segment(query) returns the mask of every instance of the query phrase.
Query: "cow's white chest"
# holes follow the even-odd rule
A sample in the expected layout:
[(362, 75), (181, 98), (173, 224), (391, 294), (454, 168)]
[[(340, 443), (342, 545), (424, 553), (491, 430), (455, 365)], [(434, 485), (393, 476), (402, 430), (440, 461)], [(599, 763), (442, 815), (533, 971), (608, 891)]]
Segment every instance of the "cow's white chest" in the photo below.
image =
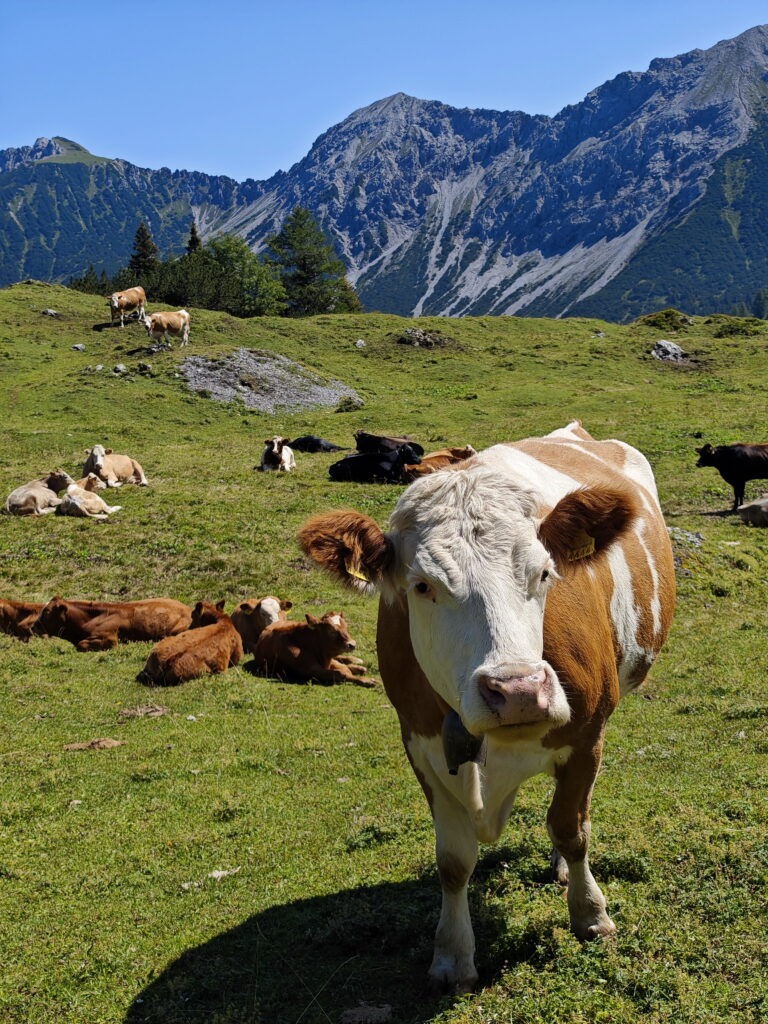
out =
[(441, 736), (426, 737), (415, 735), (408, 740), (408, 749), (415, 765), (427, 780), (431, 787), (440, 786), (461, 803), (472, 820), (479, 840), (485, 843), (495, 842), (499, 837), (507, 821), (520, 785), (528, 779), (539, 774), (553, 775), (556, 767), (566, 762), (572, 753), (571, 746), (554, 749), (544, 747), (537, 741), (502, 745), (489, 740), (486, 764), (482, 767), (471, 763), (463, 764), (454, 777), (448, 773)]

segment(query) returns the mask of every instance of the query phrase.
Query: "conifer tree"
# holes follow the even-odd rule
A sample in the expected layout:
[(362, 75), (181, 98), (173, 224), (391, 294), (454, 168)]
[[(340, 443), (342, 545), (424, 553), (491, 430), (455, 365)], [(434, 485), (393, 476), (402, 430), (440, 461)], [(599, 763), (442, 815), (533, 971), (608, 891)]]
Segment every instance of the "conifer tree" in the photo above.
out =
[(189, 255), (201, 249), (202, 247), (202, 242), (198, 233), (194, 219), (193, 218), (190, 228), (190, 234), (186, 250)]
[(133, 251), (128, 266), (134, 273), (142, 284), (154, 276), (158, 264), (157, 255), (158, 249), (154, 242), (150, 231), (143, 219), (139, 224), (135, 235)]
[(286, 315), (298, 317), (338, 311), (349, 311), (353, 290), (345, 278), (345, 265), (338, 257), (333, 246), (326, 238), (316, 220), (308, 209), (297, 206), (285, 221), (280, 232), (267, 241), (269, 262), (278, 271), (288, 299)]

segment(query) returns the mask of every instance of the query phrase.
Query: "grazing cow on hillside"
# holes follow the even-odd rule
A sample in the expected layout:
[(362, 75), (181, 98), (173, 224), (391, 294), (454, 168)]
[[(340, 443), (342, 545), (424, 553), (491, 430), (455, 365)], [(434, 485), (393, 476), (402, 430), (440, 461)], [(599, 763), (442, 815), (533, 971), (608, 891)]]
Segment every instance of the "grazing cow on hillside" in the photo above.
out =
[(121, 642), (157, 640), (183, 632), (191, 626), (192, 608), (173, 599), (151, 599), (133, 602), (107, 602), (67, 601), (56, 595), (43, 607), (33, 627), (33, 632), (67, 640), (79, 651), (109, 650)]
[(712, 467), (717, 469), (723, 479), (734, 489), (734, 501), (732, 511), (736, 511), (744, 501), (745, 487), (746, 482), (755, 479), (768, 479), (768, 444), (749, 444), (736, 443), (728, 445), (713, 447), (710, 443), (696, 449), (698, 456), (697, 467)]
[(246, 653), (252, 653), (259, 637), (265, 628), (275, 622), (288, 620), (286, 613), (292, 606), (292, 602), (271, 596), (266, 596), (262, 598), (241, 602), (232, 613), (231, 618), (233, 624), (240, 634), (243, 644), (243, 648)]
[(255, 647), (253, 660), (247, 667), (254, 672), (293, 680), (326, 683), (349, 681), (362, 686), (370, 687), (376, 685), (376, 680), (366, 677), (362, 661), (349, 653), (356, 649), (356, 644), (349, 634), (344, 616), (336, 612), (328, 612), (321, 618), (306, 614), (306, 622), (275, 622), (263, 631)]
[(287, 438), (276, 436), (264, 441), (265, 446), (259, 467), (256, 467), (261, 471), (273, 470), (287, 472), (294, 470), (296, 466), (294, 455)]
[(224, 672), (228, 668), (238, 664), (244, 652), (241, 639), (230, 618), (224, 611), (225, 602), (221, 601), (214, 605), (202, 601), (197, 603), (192, 613), (192, 622), (189, 630), (179, 635), (166, 637), (153, 648), (142, 671), (137, 677), (139, 681), (149, 685), (176, 685), (197, 677)]
[(408, 464), (412, 465), (420, 463), (420, 459), (415, 447), (408, 443), (390, 451), (352, 454), (332, 464), (329, 468), (330, 478), (337, 481), (351, 481), (361, 483), (401, 483), (404, 467)]
[(109, 300), (112, 324), (119, 316), (121, 328), (123, 328), (126, 314), (135, 313), (135, 319), (141, 320), (144, 316), (146, 297), (143, 287), (137, 286), (120, 292), (116, 292), (111, 295)]
[(403, 482), (411, 482), (416, 479), (465, 460), (477, 454), (476, 450), (470, 445), (448, 448), (425, 455), (418, 464), (404, 466)]
[(15, 636), (25, 641), (29, 640), (32, 634), (32, 627), (44, 605), (40, 603), (25, 602), (0, 599), (0, 632)]
[(285, 442), (290, 446), (292, 450), (299, 451), (306, 453), (333, 452), (350, 450), (347, 448), (341, 447), (334, 444), (315, 435), (302, 435), (301, 437)]
[(519, 785), (541, 771), (554, 776), (555, 790), (547, 818), (556, 879), (567, 882), (571, 929), (584, 940), (610, 935), (615, 929), (588, 864), (590, 798), (600, 763), (605, 723), (621, 695), (641, 685), (671, 627), (675, 596), (675, 575), (671, 548), (650, 466), (640, 452), (619, 441), (596, 441), (575, 421), (549, 435), (491, 447), (469, 461), (418, 480), (400, 496), (386, 535), (370, 517), (348, 510), (320, 514), (307, 521), (299, 535), (303, 549), (338, 580), (364, 593), (380, 589), (378, 648), (383, 683), (398, 714), (407, 754), (433, 811), (443, 900), (430, 975), (435, 984), (466, 991), (477, 981), (466, 886), (476, 863), (478, 842), (496, 843), (508, 818)]
[(142, 318), (142, 322), (146, 329), (148, 335), (152, 340), (159, 341), (163, 339), (170, 341), (172, 337), (180, 338), (180, 347), (187, 345), (189, 340), (190, 316), (188, 312), (182, 309), (176, 312), (156, 312)]
[[(106, 520), (109, 515), (120, 510), (123, 506), (110, 506), (97, 494), (92, 489), (84, 489), (74, 482), (68, 488), (60, 503), (55, 510), (56, 514), (77, 517), (83, 517)], [(94, 475), (89, 473), (89, 478)]]
[(75, 482), (68, 474), (59, 469), (31, 482), (16, 488), (7, 498), (3, 509), (5, 513), (21, 516), (53, 513), (61, 502), (57, 494)]
[(141, 486), (148, 486), (148, 481), (140, 464), (132, 457), (115, 453), (111, 448), (105, 448), (101, 445), (96, 445), (91, 449), (84, 450), (87, 457), (82, 470), (84, 478), (93, 473), (105, 483), (107, 487), (119, 487), (126, 483), (132, 483)]
[(408, 437), (394, 437), (372, 434), (358, 429), (354, 434), (357, 451), (361, 453), (379, 453), (396, 451), (404, 445), (408, 444), (418, 457), (425, 455), (423, 447)]

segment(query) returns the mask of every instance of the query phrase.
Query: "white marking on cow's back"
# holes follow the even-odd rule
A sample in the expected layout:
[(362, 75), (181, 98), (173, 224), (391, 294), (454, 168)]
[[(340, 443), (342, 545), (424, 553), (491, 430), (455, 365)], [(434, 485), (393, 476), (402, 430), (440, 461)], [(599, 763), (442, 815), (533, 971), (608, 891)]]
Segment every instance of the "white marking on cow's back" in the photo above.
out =
[(640, 668), (646, 668), (654, 658), (654, 653), (642, 647), (638, 641), (639, 614), (635, 601), (635, 589), (632, 575), (623, 550), (620, 544), (614, 544), (608, 549), (607, 556), (614, 582), (614, 586), (610, 604), (611, 616), (621, 654), (618, 669), (621, 695), (630, 691), (634, 673)]
[(533, 491), (542, 498), (545, 503), (553, 506), (564, 496), (580, 486), (581, 482), (571, 476), (551, 467), (538, 459), (512, 446), (502, 444), (486, 449), (473, 459), (473, 465), (483, 465), (511, 477), (525, 490)]
[(412, 734), (407, 741), (408, 751), (414, 763), (431, 785), (435, 777), (469, 813), (473, 821), (478, 839), (484, 843), (492, 843), (498, 839), (507, 821), (520, 785), (528, 779), (541, 773), (553, 775), (556, 767), (567, 762), (572, 752), (571, 746), (554, 749), (545, 747), (538, 741), (502, 744), (489, 735), (486, 766), (468, 763), (461, 766), (456, 776), (451, 776), (448, 771), (441, 737)]
[(646, 521), (640, 518), (636, 521), (635, 532), (647, 560), (652, 586), (652, 592), (650, 604), (653, 621), (654, 633), (657, 637), (661, 630), (661, 617), (660, 584), (657, 566), (645, 538)]

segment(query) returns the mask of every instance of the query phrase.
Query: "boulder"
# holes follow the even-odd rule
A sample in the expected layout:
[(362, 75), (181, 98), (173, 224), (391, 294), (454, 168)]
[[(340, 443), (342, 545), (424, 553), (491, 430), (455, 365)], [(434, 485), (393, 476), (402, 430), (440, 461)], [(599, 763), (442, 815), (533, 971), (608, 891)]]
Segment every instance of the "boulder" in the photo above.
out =
[(751, 502), (739, 506), (738, 511), (744, 523), (750, 525), (761, 527), (768, 527), (768, 494), (763, 494), (760, 498)]
[(677, 344), (668, 340), (662, 339), (656, 342), (652, 351), (653, 357), (659, 360), (676, 363), (685, 363), (689, 362), (689, 355)]

